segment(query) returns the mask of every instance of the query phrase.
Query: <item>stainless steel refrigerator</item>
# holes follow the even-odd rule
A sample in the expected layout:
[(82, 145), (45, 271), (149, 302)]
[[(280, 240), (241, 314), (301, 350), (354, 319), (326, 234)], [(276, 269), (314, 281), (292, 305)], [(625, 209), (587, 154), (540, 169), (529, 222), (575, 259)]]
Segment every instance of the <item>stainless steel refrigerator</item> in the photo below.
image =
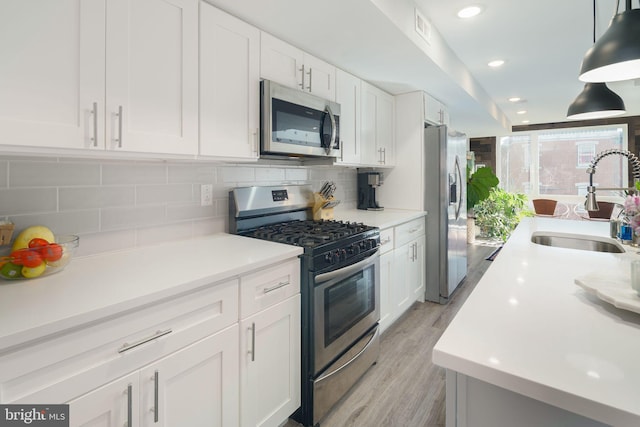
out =
[(425, 182), (423, 187), (424, 191), (424, 210), (428, 211), (426, 235), (426, 300), (445, 304), (467, 274), (467, 247), (466, 164), (467, 136), (443, 126), (427, 126), (424, 130), (424, 151), (423, 162)]

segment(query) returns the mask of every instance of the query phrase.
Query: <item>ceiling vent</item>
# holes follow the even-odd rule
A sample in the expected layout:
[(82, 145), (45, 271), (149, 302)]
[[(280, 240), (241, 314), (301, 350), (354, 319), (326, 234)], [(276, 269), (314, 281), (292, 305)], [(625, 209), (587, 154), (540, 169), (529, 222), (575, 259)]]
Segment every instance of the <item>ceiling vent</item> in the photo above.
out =
[(431, 24), (417, 8), (415, 10), (415, 29), (418, 34), (423, 39), (429, 44), (431, 44)]

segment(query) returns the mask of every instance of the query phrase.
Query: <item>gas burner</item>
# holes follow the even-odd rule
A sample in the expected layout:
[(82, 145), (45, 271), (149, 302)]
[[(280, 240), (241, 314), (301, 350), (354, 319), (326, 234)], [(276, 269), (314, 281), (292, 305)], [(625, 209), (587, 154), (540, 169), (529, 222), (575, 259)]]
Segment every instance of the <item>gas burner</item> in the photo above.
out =
[(361, 223), (327, 220), (321, 221), (303, 220), (293, 221), (265, 225), (256, 229), (248, 234), (252, 237), (311, 248), (325, 243), (332, 242), (360, 233), (373, 229)]

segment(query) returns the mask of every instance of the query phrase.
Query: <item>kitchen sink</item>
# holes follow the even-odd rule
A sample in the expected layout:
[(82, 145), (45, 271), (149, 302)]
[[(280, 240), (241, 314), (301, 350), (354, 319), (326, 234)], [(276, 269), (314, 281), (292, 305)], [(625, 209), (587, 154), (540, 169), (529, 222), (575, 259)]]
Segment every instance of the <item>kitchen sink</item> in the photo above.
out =
[(531, 237), (531, 241), (537, 244), (555, 247), (601, 252), (616, 253), (624, 253), (625, 250), (622, 244), (616, 240), (608, 237), (585, 235), (558, 232), (544, 231), (537, 231), (532, 233)]

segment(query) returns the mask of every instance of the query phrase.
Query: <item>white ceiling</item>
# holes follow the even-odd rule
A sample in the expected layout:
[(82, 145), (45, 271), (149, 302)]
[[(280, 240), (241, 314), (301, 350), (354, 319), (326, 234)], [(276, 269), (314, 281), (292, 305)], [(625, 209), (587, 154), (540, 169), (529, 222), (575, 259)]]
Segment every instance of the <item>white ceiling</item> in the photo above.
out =
[[(206, 0), (226, 11), (394, 94), (417, 90), (427, 91), (448, 106), (453, 126), (472, 136), (493, 136), (508, 133), (511, 125), (519, 125), (527, 118), (531, 124), (565, 121), (567, 107), (584, 87), (577, 77), (583, 55), (592, 44), (593, 30), (592, 2), (583, 0), (549, 0), (527, 1), (501, 0), (267, 0)], [(640, 86), (635, 80), (608, 84), (610, 88), (623, 98), (629, 115), (640, 115)], [(616, 0), (598, 0), (597, 38), (603, 33), (614, 12)], [(416, 8), (430, 21), (433, 27), (429, 44), (414, 32), (414, 12)], [(473, 3), (485, 8), (482, 14), (468, 20), (460, 20), (456, 15), (458, 8)], [(498, 69), (491, 69), (486, 63), (497, 58), (505, 59), (505, 65)], [(527, 101), (515, 104), (506, 99), (516, 95)], [(515, 113), (520, 110), (527, 110), (523, 116)]]

